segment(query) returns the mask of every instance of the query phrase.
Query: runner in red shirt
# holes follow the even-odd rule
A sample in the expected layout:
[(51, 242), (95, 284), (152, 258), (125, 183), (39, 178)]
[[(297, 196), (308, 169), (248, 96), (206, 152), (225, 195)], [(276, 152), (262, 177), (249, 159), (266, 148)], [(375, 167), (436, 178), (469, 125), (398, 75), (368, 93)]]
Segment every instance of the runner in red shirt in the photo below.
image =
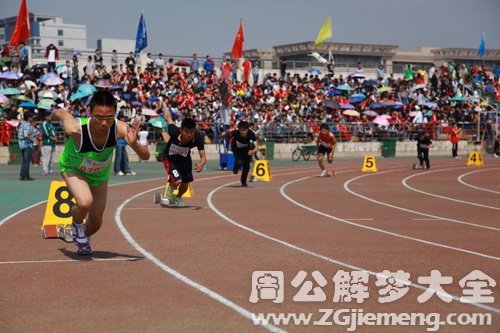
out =
[(334, 135), (330, 132), (327, 124), (321, 124), (320, 129), (320, 133), (318, 137), (317, 144), (317, 152), (318, 162), (322, 172), (319, 177), (324, 177), (328, 176), (325, 166), (324, 161), (324, 157), (326, 153), (327, 155), (328, 164), (333, 162), (333, 156), (336, 145), (336, 140)]
[(460, 136), (462, 130), (458, 128), (456, 123), (453, 123), (453, 124), (449, 132), (450, 138), (450, 140), (452, 144), (452, 154), (453, 158), (461, 158), (458, 156), (458, 152), (459, 134)]

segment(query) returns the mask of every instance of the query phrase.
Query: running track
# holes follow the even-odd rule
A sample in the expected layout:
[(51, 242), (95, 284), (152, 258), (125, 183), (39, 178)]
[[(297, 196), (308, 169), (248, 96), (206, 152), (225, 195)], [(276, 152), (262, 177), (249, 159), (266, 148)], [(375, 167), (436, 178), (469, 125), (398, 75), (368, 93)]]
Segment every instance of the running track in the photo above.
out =
[[(46, 204), (36, 205), (18, 214), (0, 221), (0, 332), (118, 331), (123, 332), (184, 332), (323, 331), (346, 332), (346, 326), (255, 326), (251, 318), (251, 313), (290, 312), (315, 313), (315, 321), (321, 317), (320, 308), (358, 308), (365, 312), (490, 313), (493, 319), (493, 327), (443, 326), (439, 332), (491, 332), (500, 330), (498, 286), (493, 289), (496, 302), (489, 304), (463, 304), (457, 300), (463, 294), (458, 281), (475, 269), (480, 270), (500, 282), (500, 163), (490, 158), (482, 168), (466, 168), (463, 160), (436, 160), (431, 171), (411, 170), (409, 161), (378, 160), (379, 173), (360, 173), (360, 162), (345, 162), (336, 164), (337, 177), (317, 178), (318, 167), (274, 168), (272, 183), (252, 183), (249, 188), (239, 188), (236, 177), (229, 173), (204, 174), (196, 178), (194, 185), (196, 196), (185, 201), (191, 206), (185, 209), (163, 208), (153, 204), (153, 193), (160, 191), (165, 181), (156, 179), (110, 187), (104, 226), (92, 240), (94, 252), (93, 260), (83, 260), (74, 255), (73, 245), (56, 240), (42, 240), (39, 231)], [(362, 303), (332, 303), (334, 288), (332, 279), (338, 270), (363, 270), (371, 273), (368, 285), (370, 297)], [(282, 305), (263, 300), (253, 304), (249, 302), (252, 271), (284, 271), (285, 281), (285, 300)], [(376, 272), (403, 270), (411, 274), (409, 292), (398, 301), (381, 305), (377, 300)], [(320, 271), (329, 283), (323, 289), (327, 297), (325, 302), (295, 302), (291, 300), (298, 290), (289, 283), (300, 270), (307, 271), (309, 281), (313, 271)], [(448, 304), (434, 295), (427, 303), (419, 304), (416, 299), (427, 287), (416, 282), (419, 276), (428, 276), (433, 269), (453, 278), (453, 283), (442, 287), (454, 298)], [(390, 332), (425, 331), (424, 327), (382, 327), (377, 331)]]

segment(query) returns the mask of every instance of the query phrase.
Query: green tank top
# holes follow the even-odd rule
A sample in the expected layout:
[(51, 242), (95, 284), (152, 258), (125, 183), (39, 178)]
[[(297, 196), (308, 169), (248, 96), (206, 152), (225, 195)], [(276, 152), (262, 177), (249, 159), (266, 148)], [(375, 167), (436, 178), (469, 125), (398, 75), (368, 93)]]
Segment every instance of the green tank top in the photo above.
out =
[(60, 159), (61, 172), (78, 172), (94, 183), (99, 183), (108, 179), (111, 167), (114, 148), (116, 145), (116, 120), (110, 129), (104, 146), (101, 150), (95, 146), (92, 140), (88, 124), (90, 118), (80, 118), (81, 137), (81, 141), (78, 146), (70, 136), (67, 141)]

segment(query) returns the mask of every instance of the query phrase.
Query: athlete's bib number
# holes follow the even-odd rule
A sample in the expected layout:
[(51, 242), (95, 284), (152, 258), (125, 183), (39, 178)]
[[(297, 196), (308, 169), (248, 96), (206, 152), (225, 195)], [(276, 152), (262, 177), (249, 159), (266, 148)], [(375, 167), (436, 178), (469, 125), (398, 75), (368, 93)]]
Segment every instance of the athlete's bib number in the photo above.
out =
[(180, 176), (177, 170), (174, 169), (172, 172), (172, 173), (174, 176), (175, 177), (179, 177)]
[(103, 170), (110, 164), (111, 160), (111, 155), (108, 160), (104, 161), (96, 161), (91, 159), (87, 157), (85, 157), (80, 165), (80, 170), (87, 173), (95, 173), (99, 172)]

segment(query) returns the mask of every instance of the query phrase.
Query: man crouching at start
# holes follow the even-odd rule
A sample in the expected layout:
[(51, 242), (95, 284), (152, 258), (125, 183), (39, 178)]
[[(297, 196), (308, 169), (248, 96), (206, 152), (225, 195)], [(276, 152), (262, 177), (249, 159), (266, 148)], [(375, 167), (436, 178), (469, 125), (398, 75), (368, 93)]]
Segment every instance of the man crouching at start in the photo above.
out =
[[(196, 172), (201, 172), (206, 162), (206, 157), (204, 149), (204, 144), (202, 135), (196, 131), (196, 122), (190, 118), (186, 118), (182, 121), (180, 130), (175, 124), (167, 107), (165, 105), (164, 110), (165, 110), (164, 117), (168, 124), (168, 133), (170, 138), (163, 152), (163, 163), (169, 176), (168, 180), (169, 184), (166, 198), (171, 202), (175, 202), (178, 207), (185, 207), (182, 196), (188, 189), (189, 183), (193, 181), (191, 152), (191, 148), (197, 147), (200, 155), (200, 161), (194, 168)], [(176, 196), (172, 193), (178, 188), (178, 192)]]

